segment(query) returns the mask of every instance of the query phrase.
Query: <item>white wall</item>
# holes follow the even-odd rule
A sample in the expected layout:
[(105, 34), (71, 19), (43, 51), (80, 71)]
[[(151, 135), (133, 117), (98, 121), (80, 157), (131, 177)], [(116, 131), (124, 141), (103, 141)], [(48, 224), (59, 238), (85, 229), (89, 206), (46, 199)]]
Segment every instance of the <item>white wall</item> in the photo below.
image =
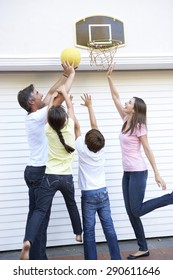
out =
[[(25, 130), (24, 121), (25, 111), (21, 109), (17, 102), (16, 95), (20, 89), (33, 82), (38, 90), (44, 94), (57, 79), (57, 73), (47, 72), (42, 73), (38, 72), (23, 73), (17, 72), (15, 73), (0, 73), (0, 251), (20, 249), (22, 245), (28, 208), (28, 199), (27, 188), (23, 178), (23, 173), (29, 154)], [(167, 183), (167, 191), (163, 192), (156, 184), (154, 178), (154, 174), (148, 161), (146, 160), (149, 170), (149, 175), (145, 199), (154, 198), (172, 191), (173, 179), (172, 171), (173, 169), (173, 131), (172, 127), (173, 109), (173, 79), (172, 81), (173, 70), (165, 71), (118, 71), (113, 73), (113, 78), (122, 97), (122, 103), (128, 100), (133, 96), (138, 96), (144, 99), (147, 105), (148, 111), (148, 119), (149, 141), (155, 156), (159, 171)], [(106, 181), (110, 196), (112, 216), (119, 240), (126, 240), (134, 238), (134, 234), (125, 210), (122, 194), (122, 189), (121, 185), (122, 173), (121, 152), (118, 138), (121, 127), (121, 122), (112, 100), (105, 73), (103, 72), (86, 72), (77, 72), (71, 93), (74, 97), (74, 104), (76, 115), (80, 122), (83, 135), (89, 128), (89, 122), (86, 108), (80, 105), (82, 93), (87, 92), (91, 94), (99, 127), (106, 139)], [(48, 230), (48, 246), (57, 246), (71, 244), (75, 243), (69, 218), (63, 199), (59, 191), (55, 197), (53, 203), (50, 223)], [(151, 237), (172, 236), (173, 228), (173, 217), (172, 206), (168, 206), (156, 210), (142, 217), (147, 237)], [(78, 188), (77, 179), (78, 164), (76, 154), (73, 166), (73, 171), (76, 193), (76, 199), (81, 215), (80, 202), (80, 192)], [(96, 241), (104, 241), (104, 235), (99, 222), (96, 227)]]
[[(172, 33), (173, 19), (172, 15), (173, 7), (173, 1), (171, 0), (112, 0), (89, 0), (85, 1), (79, 0), (68, 0), (64, 1), (52, 0), (0, 0), (0, 36), (1, 40), (0, 49), (0, 57), (57, 57), (63, 48), (70, 46), (74, 46), (74, 25), (79, 19), (93, 15), (102, 15), (112, 16), (124, 22), (126, 43), (126, 47), (119, 49), (119, 55), (131, 56), (144, 55), (173, 55), (173, 38)], [(88, 55), (87, 50), (82, 50), (82, 55)]]

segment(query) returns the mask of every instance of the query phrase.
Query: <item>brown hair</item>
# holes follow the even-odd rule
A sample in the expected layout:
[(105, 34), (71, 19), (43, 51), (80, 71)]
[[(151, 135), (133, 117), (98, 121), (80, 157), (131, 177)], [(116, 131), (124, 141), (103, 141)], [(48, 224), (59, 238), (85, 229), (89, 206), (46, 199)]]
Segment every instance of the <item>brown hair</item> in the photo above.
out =
[(64, 126), (67, 120), (68, 120), (68, 116), (63, 106), (59, 105), (57, 106), (52, 106), (48, 111), (48, 122), (51, 127), (55, 130), (60, 140), (60, 141), (64, 147), (67, 152), (70, 153), (74, 152), (75, 150), (74, 148), (66, 144), (62, 133), (61, 130)]
[(101, 132), (99, 130), (95, 129), (92, 129), (88, 131), (85, 136), (85, 143), (90, 151), (94, 152), (95, 153), (96, 153), (104, 147), (105, 143), (105, 139)]
[(123, 124), (122, 129), (122, 133), (128, 133), (126, 132), (130, 131), (130, 136), (138, 125), (139, 125), (139, 129), (140, 128), (142, 124), (146, 125), (146, 123), (147, 107), (144, 101), (140, 98), (136, 97), (132, 97), (135, 99), (134, 108), (134, 113), (131, 120), (130, 126), (126, 131), (125, 129), (127, 122), (127, 121)]

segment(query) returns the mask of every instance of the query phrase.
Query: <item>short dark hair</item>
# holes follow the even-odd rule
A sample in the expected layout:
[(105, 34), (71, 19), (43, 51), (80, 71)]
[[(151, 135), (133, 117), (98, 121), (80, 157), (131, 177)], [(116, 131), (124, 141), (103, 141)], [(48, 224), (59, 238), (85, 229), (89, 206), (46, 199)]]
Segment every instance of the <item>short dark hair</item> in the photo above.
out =
[(101, 132), (99, 130), (95, 129), (92, 129), (88, 131), (85, 136), (85, 143), (90, 151), (91, 151), (95, 153), (96, 153), (102, 149), (105, 145), (105, 139)]
[(34, 91), (34, 86), (35, 85), (31, 84), (29, 86), (18, 92), (18, 97), (17, 95), (18, 101), (21, 107), (27, 111), (29, 114), (31, 111), (31, 107), (29, 103), (28, 102), (29, 99), (34, 99), (34, 96), (33, 98), (32, 94)]

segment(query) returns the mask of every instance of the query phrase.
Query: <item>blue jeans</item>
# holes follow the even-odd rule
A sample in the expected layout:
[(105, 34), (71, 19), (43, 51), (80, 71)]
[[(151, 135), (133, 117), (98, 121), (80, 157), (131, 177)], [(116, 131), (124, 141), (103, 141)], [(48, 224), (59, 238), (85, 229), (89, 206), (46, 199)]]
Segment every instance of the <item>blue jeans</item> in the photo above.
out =
[(148, 250), (147, 244), (143, 227), (140, 217), (158, 208), (172, 204), (173, 204), (173, 193), (164, 195), (163, 196), (148, 200), (148, 201), (143, 202), (145, 194), (146, 186), (148, 176), (148, 172), (146, 169), (145, 171), (135, 172), (124, 172), (122, 180), (122, 184), (124, 200), (126, 209), (128, 215), (136, 237), (139, 248), (139, 250), (144, 251)]
[(49, 174), (45, 174), (41, 186), (38, 191), (38, 196), (36, 204), (36, 208), (32, 216), (29, 221), (27, 229), (25, 235), (25, 240), (29, 240), (33, 244), (40, 228), (40, 226), (47, 212), (51, 207), (54, 196), (57, 191), (61, 192), (64, 198), (70, 217), (74, 233), (75, 234), (81, 234), (82, 232), (81, 222), (77, 206), (75, 200), (74, 195), (75, 195), (73, 179), (72, 175), (63, 175)]
[[(31, 217), (33, 213), (36, 208), (36, 202), (38, 191), (45, 173), (45, 166), (38, 167), (30, 166), (26, 166), (24, 173), (24, 178), (26, 183), (28, 187), (29, 203), (29, 210), (26, 225), (26, 229), (27, 231), (28, 224)], [(34, 242), (31, 248), (29, 258), (31, 260), (46, 260), (48, 259), (46, 253), (47, 233), (47, 227), (49, 219), (50, 213), (50, 208), (42, 223), (38, 233)]]
[(109, 249), (110, 255), (112, 260), (120, 260), (121, 258), (116, 234), (111, 216), (110, 205), (108, 194), (106, 188), (100, 188), (102, 189), (94, 190), (82, 191), (81, 203), (82, 203), (83, 230), (84, 232), (84, 255), (86, 260), (96, 260), (97, 258), (96, 242), (95, 238), (95, 234), (96, 212), (98, 214)]

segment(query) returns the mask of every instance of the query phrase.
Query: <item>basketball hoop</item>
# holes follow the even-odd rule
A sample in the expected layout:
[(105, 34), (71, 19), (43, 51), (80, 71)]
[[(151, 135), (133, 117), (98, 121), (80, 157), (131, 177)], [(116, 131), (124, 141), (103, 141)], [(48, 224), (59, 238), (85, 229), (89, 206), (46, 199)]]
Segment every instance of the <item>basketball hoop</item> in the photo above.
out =
[(118, 46), (122, 44), (122, 42), (118, 40), (95, 40), (88, 42), (88, 50), (90, 54), (89, 56), (90, 60), (90, 64), (91, 66), (95, 65), (97, 66), (101, 66), (103, 70), (106, 69), (107, 69), (114, 63), (114, 59)]

